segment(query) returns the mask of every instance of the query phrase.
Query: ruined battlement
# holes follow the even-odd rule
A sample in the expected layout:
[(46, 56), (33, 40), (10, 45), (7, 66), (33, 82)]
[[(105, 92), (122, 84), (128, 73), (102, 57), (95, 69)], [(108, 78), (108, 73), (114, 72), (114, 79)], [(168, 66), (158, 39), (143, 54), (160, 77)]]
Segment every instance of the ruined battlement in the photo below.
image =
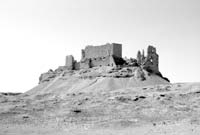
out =
[(98, 46), (94, 46), (90, 45), (86, 46), (85, 49), (82, 49), (82, 59), (87, 59), (102, 58), (109, 56), (122, 57), (122, 44), (112, 43), (113, 44), (108, 43), (107, 44)]
[(159, 57), (156, 51), (156, 48), (152, 46), (148, 46), (147, 51), (147, 55), (144, 54), (144, 49), (141, 54), (141, 51), (138, 51), (136, 59), (126, 59), (126, 60), (122, 58), (122, 44), (112, 43), (106, 43), (108, 44), (98, 46), (94, 46), (90, 45), (86, 46), (84, 50), (83, 48), (81, 52), (82, 53), (82, 57), (80, 61), (78, 62), (76, 61), (72, 55), (70, 55), (66, 56), (65, 67), (69, 70), (73, 70), (86, 69), (94, 67), (109, 66), (115, 67), (120, 66), (139, 66), (148, 71), (152, 73), (160, 74), (158, 66), (159, 62)]

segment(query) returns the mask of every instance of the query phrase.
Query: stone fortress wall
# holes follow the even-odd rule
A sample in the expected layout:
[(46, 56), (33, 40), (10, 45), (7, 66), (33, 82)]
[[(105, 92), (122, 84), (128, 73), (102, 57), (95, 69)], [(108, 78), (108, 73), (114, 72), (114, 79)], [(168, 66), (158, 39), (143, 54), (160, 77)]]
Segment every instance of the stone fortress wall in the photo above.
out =
[(99, 46), (86, 46), (85, 49), (82, 49), (82, 57), (80, 63), (80, 68), (96, 67), (101, 66), (113, 66), (113, 67), (118, 65), (121, 64), (114, 59), (118, 59), (122, 60), (119, 62), (123, 63), (125, 61), (122, 58), (122, 46), (121, 44), (113, 43), (111, 44), (107, 43), (107, 44)]
[(97, 58), (103, 58), (109, 56), (123, 57), (122, 56), (122, 45), (120, 44), (113, 43), (111, 44), (107, 43), (107, 44), (99, 46), (90, 46), (92, 45), (86, 46), (87, 47), (83, 50), (82, 51), (82, 56), (83, 60), (85, 58), (92, 58), (90, 59)]
[[(107, 43), (107, 44), (99, 46), (86, 46), (85, 49), (82, 49), (82, 57), (80, 61), (78, 63), (75, 59), (74, 61), (74, 57), (71, 55), (66, 56), (65, 68), (71, 70), (88, 69), (88, 68), (104, 66), (110, 66), (114, 67), (121, 66), (131, 66), (130, 61), (131, 60), (124, 60), (122, 57), (122, 44), (113, 43), (111, 44)], [(156, 48), (152, 46), (148, 46), (147, 53), (146, 57), (143, 49), (142, 53), (139, 51), (138, 50), (137, 58), (133, 60), (132, 66), (135, 65), (137, 65), (152, 73), (160, 74), (159, 73), (159, 57), (156, 51)]]

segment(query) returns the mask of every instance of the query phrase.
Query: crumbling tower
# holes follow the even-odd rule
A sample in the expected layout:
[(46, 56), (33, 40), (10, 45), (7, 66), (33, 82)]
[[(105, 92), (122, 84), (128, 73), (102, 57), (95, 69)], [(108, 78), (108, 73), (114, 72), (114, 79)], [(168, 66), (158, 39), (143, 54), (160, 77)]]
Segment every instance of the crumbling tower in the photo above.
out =
[(152, 46), (148, 46), (147, 53), (146, 61), (145, 62), (144, 69), (146, 69), (146, 70), (151, 72), (158, 73), (159, 71), (159, 66), (158, 68), (159, 60), (159, 56), (156, 52), (156, 48)]
[(143, 51), (142, 55), (140, 51), (138, 51), (137, 57), (137, 61), (139, 65), (140, 65), (146, 70), (152, 73), (160, 73), (159, 70), (158, 63), (159, 65), (159, 56), (156, 52), (156, 48), (152, 46), (148, 46), (147, 52), (147, 56), (145, 58), (144, 51)]
[(66, 55), (65, 65), (67, 69), (71, 70), (75, 69), (74, 68), (75, 61), (73, 56), (72, 55), (68, 55), (67, 57)]

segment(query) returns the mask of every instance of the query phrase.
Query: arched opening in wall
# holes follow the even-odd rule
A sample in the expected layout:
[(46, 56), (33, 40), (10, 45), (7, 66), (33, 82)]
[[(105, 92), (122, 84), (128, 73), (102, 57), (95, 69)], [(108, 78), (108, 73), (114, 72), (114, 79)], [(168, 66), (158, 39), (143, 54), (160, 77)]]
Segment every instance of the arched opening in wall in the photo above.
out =
[(110, 64), (107, 65), (110, 66)]

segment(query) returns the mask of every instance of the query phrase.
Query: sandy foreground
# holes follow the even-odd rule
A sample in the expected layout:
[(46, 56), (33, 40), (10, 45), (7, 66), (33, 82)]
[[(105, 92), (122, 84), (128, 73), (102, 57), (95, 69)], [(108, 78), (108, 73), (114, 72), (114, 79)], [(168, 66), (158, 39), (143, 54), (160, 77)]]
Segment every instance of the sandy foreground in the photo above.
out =
[(0, 135), (200, 135), (200, 83), (182, 83), (180, 84), (166, 84), (154, 86), (137, 87), (133, 88), (119, 89), (111, 91), (80, 92), (72, 93), (68, 93), (57, 95), (53, 93), (45, 93), (33, 96), (24, 94), (16, 96), (1, 94), (0, 97)]
[(116, 128), (112, 127), (108, 128), (91, 128), (90, 126), (86, 125), (82, 127), (61, 129), (56, 129), (45, 127), (32, 127), (24, 125), (18, 126), (17, 125), (13, 126), (9, 125), (5, 126), (6, 125), (1, 125), (0, 131), (1, 129), (1, 135), (199, 135), (200, 131), (200, 125), (198, 124), (192, 124), (186, 121), (182, 121), (182, 122), (173, 123), (169, 123), (165, 124), (161, 123), (157, 125), (148, 125), (133, 127)]

